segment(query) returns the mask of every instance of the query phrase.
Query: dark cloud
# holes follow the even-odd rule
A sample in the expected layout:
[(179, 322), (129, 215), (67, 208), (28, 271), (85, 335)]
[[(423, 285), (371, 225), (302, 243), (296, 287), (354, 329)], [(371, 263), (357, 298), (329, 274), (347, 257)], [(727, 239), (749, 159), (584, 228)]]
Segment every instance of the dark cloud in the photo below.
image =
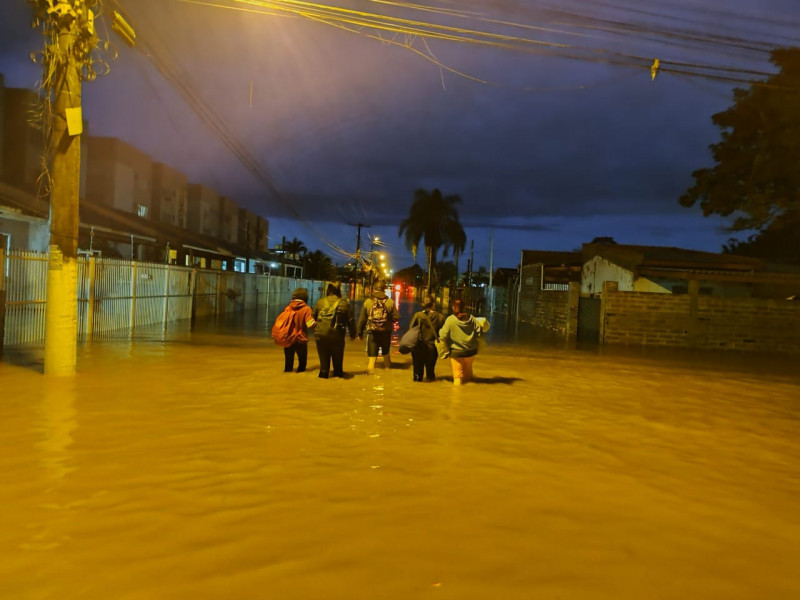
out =
[[(651, 82), (648, 70), (608, 64), (608, 54), (581, 52), (578, 60), (559, 57), (556, 49), (536, 49), (536, 53), (510, 52), (432, 41), (428, 45), (443, 64), (488, 83), (460, 77), (403, 48), (295, 18), (269, 17), (163, 0), (124, 1), (140, 40), (151, 44), (157, 63), (121, 45), (110, 74), (83, 87), (91, 134), (117, 136), (187, 174), (191, 181), (204, 183), (290, 230), (289, 219), (298, 220), (308, 236), (330, 239), (317, 226), (327, 222), (352, 245), (348, 222), (371, 223), (394, 236), (417, 188), (440, 188), (444, 193), (461, 195), (461, 219), (483, 235), (493, 226), (504, 232), (503, 243), (566, 250), (596, 236), (630, 234), (640, 243), (690, 239), (663, 223), (681, 223), (681, 231), (695, 234), (694, 247), (718, 244), (719, 233), (696, 213), (679, 207), (676, 200), (691, 182), (691, 171), (710, 163), (708, 148), (719, 136), (709, 117), (730, 105), (732, 84), (661, 75)], [(777, 23), (784, 15), (788, 25), (800, 15), (800, 4), (771, 0), (757, 4), (716, 0), (703, 6), (619, 1), (615, 8), (588, 1), (560, 2), (549, 8), (539, 2), (494, 0), (482, 6), (487, 15), (530, 23), (554, 23), (553, 11), (590, 16), (639, 23), (646, 11), (659, 14), (655, 28), (680, 23), (681, 27), (746, 37), (792, 36), (792, 30)], [(613, 40), (597, 30), (575, 39), (555, 32), (519, 30), (515, 34), (649, 57), (770, 69), (763, 53), (721, 50), (688, 42), (657, 43), (644, 33)], [(0, 68), (11, 85), (34, 86), (38, 73), (26, 57), (41, 44), (41, 35), (30, 31), (28, 7), (22, 1), (0, 7)], [(197, 116), (199, 104), (210, 109), (212, 123)], [(256, 173), (242, 165), (242, 152), (254, 161)], [(195, 97), (188, 103), (180, 88), (191, 89)], [(694, 229), (685, 225), (693, 218), (702, 224)]]

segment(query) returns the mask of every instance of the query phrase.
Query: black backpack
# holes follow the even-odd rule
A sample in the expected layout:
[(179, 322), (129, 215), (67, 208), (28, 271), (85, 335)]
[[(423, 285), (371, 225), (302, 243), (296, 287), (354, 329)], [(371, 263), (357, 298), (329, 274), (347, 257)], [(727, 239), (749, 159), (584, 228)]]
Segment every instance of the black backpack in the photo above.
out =
[(328, 301), (319, 311), (316, 321), (315, 336), (323, 338), (331, 336), (339, 328), (338, 317), (338, 308), (341, 301), (339, 298), (334, 302)]
[(370, 331), (385, 331), (389, 330), (389, 318), (388, 311), (386, 307), (387, 298), (380, 299), (374, 298), (368, 315), (367, 330)]

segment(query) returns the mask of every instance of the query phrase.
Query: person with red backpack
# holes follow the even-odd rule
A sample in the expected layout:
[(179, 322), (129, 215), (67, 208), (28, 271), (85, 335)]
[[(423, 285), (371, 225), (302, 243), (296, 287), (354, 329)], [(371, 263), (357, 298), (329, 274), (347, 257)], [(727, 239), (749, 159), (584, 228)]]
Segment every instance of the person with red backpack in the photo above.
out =
[(371, 373), (374, 369), (379, 350), (383, 356), (384, 368), (388, 369), (391, 367), (390, 348), (394, 323), (399, 321), (399, 313), (391, 298), (387, 297), (384, 284), (378, 283), (374, 288), (372, 296), (364, 301), (356, 329), (358, 338), (362, 340), (365, 330), (368, 335), (367, 340), (367, 352), (368, 360), (367, 371)]
[(311, 309), (307, 304), (309, 296), (305, 288), (300, 287), (294, 290), (291, 301), (284, 310), (277, 318), (272, 330), (272, 336), (276, 343), (283, 347), (285, 360), (284, 372), (292, 372), (295, 354), (297, 355), (298, 364), (297, 373), (305, 372), (307, 361), (308, 331), (316, 325)]

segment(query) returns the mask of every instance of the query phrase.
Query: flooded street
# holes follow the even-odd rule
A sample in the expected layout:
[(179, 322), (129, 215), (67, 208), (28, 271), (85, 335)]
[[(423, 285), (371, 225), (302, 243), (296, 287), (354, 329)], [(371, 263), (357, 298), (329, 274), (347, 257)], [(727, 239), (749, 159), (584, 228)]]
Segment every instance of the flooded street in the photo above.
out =
[(258, 324), (247, 329), (202, 327), (130, 342), (102, 342), (79, 348), (78, 376), (52, 380), (18, 359), (0, 363), (0, 462), (5, 479), (0, 489), (0, 597), (18, 599), (107, 599), (246, 598), (305, 599), (621, 599), (662, 598), (787, 599), (800, 597), (800, 385), (795, 356), (778, 360), (752, 356), (569, 349), (543, 343), (513, 344), (495, 336), (475, 361), (476, 383), (453, 388), (448, 361), (438, 363), (436, 383), (413, 383), (409, 356), (393, 354), (394, 368), (367, 375), (363, 342), (347, 342), (344, 380), (320, 380), (313, 341), (309, 348), (309, 372), (283, 374), (283, 354)]

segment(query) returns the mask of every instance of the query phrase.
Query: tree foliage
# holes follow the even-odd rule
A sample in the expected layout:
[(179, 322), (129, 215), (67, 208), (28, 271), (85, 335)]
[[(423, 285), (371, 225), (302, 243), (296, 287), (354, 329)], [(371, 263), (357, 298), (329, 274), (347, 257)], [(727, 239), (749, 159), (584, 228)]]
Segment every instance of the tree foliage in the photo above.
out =
[(694, 171), (695, 184), (680, 197), (680, 204), (689, 207), (699, 202), (705, 216), (716, 214), (723, 216), (734, 215), (732, 230), (739, 231), (751, 229), (761, 231), (787, 223), (800, 221), (798, 194), (800, 187), (800, 87), (800, 48), (772, 50), (771, 61), (781, 70), (764, 81), (755, 83), (748, 89), (734, 89), (734, 104), (725, 111), (713, 115), (712, 121), (721, 131), (721, 141), (710, 146), (715, 166)]
[(336, 269), (330, 257), (321, 251), (316, 250), (305, 255), (305, 278), (319, 280), (331, 280), (336, 279), (337, 275)]
[(430, 190), (416, 189), (408, 217), (400, 224), (398, 235), (404, 238), (405, 245), (413, 254), (415, 261), (420, 241), (424, 244), (426, 252), (428, 277), (428, 288), (432, 287), (432, 279), (438, 252), (441, 248), (445, 257), (451, 249), (458, 255), (463, 251), (466, 245), (466, 235), (460, 222), (457, 207), (462, 199), (457, 195), (444, 196), (439, 189)]
[(401, 282), (404, 284), (417, 287), (421, 285), (424, 281), (425, 274), (422, 268), (417, 263), (405, 268), (396, 271), (393, 280)]
[(738, 255), (777, 260), (784, 262), (800, 263), (800, 221), (795, 220), (788, 222), (783, 222), (771, 226), (757, 235), (752, 235), (743, 241), (731, 238), (727, 245), (723, 246), (723, 252)]
[(285, 242), (283, 249), (288, 257), (296, 259), (300, 256), (302, 256), (307, 252), (307, 248), (304, 243), (304, 242), (295, 237), (290, 240)]

